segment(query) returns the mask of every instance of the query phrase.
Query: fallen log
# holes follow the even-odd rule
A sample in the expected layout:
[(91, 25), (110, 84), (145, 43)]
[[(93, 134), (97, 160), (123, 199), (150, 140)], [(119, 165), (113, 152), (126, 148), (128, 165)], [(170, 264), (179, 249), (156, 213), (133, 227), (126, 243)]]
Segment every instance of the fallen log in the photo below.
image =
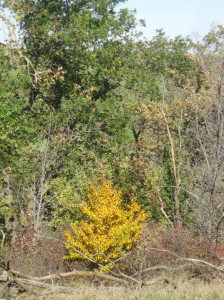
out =
[(113, 281), (117, 283), (124, 284), (126, 285), (127, 283), (126, 281), (111, 275), (101, 273), (97, 271), (79, 271), (75, 270), (71, 272), (54, 274), (49, 275), (41, 277), (34, 277), (24, 274), (21, 273), (17, 271), (11, 270), (11, 272), (12, 274), (21, 278), (26, 279), (37, 282), (41, 282), (49, 280), (59, 279), (71, 277), (96, 277), (101, 278), (107, 280)]
[(78, 289), (76, 289), (68, 287), (57, 285), (40, 282), (32, 280), (26, 279), (18, 279), (16, 280), (20, 283), (18, 284), (29, 285), (35, 287), (37, 287), (50, 290), (54, 292), (55, 293), (74, 294), (77, 293)]
[[(112, 272), (109, 274), (105, 274), (101, 273), (97, 270), (91, 271), (84, 271), (74, 270), (70, 272), (62, 273), (52, 274), (45, 276), (39, 277), (35, 277), (28, 275), (22, 273), (15, 270), (11, 270), (9, 266), (9, 262), (0, 264), (3, 270), (2, 276), (1, 274), (0, 279), (4, 284), (4, 287), (2, 291), (0, 291), (0, 296), (4, 293), (4, 289), (12, 283), (17, 285), (20, 289), (20, 291), (24, 291), (28, 288), (25, 286), (31, 286), (40, 288), (45, 290), (50, 293), (56, 293), (75, 294), (79, 291), (77, 289), (55, 284), (53, 281), (72, 277), (95, 277), (121, 284), (127, 286), (131, 283), (135, 284), (141, 288), (143, 286), (150, 286), (161, 282), (165, 283), (170, 284), (175, 288), (177, 287), (172, 280), (164, 274), (161, 276), (152, 278), (148, 277), (148, 273), (160, 271), (169, 272), (180, 270), (192, 266), (198, 266), (206, 268), (213, 271), (220, 275), (224, 275), (224, 266), (217, 266), (209, 262), (203, 260), (192, 258), (186, 258), (182, 257), (171, 251), (165, 249), (149, 248), (153, 251), (164, 252), (171, 254), (175, 257), (177, 262), (182, 264), (175, 267), (169, 267), (165, 265), (153, 266), (139, 271), (131, 275), (128, 275), (121, 272), (117, 266), (116, 271), (118, 273)], [(51, 281), (51, 283), (47, 283), (47, 281)]]

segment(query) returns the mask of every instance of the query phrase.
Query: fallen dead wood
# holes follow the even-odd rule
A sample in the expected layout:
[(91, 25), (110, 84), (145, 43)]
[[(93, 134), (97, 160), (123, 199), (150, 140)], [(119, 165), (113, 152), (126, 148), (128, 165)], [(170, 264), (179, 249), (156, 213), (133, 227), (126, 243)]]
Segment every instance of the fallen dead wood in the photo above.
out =
[[(0, 281), (4, 283), (3, 289), (0, 292), (0, 297), (2, 297), (6, 288), (10, 286), (12, 283), (17, 285), (21, 291), (26, 291), (28, 286), (44, 289), (48, 293), (54, 293), (77, 294), (78, 289), (68, 287), (56, 284), (53, 280), (57, 280), (74, 277), (94, 277), (114, 282), (126, 286), (130, 284), (134, 284), (139, 287), (145, 286), (149, 286), (160, 283), (171, 284), (175, 289), (176, 286), (172, 279), (165, 275), (168, 272), (173, 272), (194, 266), (201, 267), (211, 271), (219, 276), (224, 277), (224, 267), (216, 265), (206, 261), (194, 258), (188, 258), (182, 257), (172, 251), (164, 249), (150, 248), (151, 251), (165, 252), (174, 256), (178, 265), (175, 267), (170, 267), (163, 265), (154, 266), (138, 271), (131, 275), (128, 275), (120, 271), (116, 264), (116, 272), (110, 270), (110, 274), (105, 274), (101, 273), (97, 270), (91, 271), (84, 271), (74, 270), (70, 272), (53, 274), (40, 277), (35, 277), (21, 273), (15, 270), (11, 270), (9, 266), (9, 262), (0, 264), (3, 269), (3, 273), (0, 277)], [(163, 273), (158, 277), (152, 276), (151, 272), (156, 272), (159, 271)], [(46, 281), (52, 281), (49, 283)]]
[(73, 294), (77, 293), (78, 289), (76, 289), (59, 285), (46, 283), (45, 281), (63, 279), (61, 278), (78, 277), (96, 277), (122, 284), (123, 285), (128, 285), (128, 283), (133, 282), (136, 284), (143, 286), (149, 286), (155, 284), (159, 282), (169, 283), (173, 284), (169, 278), (165, 276), (163, 276), (150, 280), (144, 282), (140, 280), (140, 281), (133, 278), (124, 274), (123, 273), (125, 279), (118, 278), (107, 274), (103, 274), (98, 271), (79, 271), (75, 270), (71, 272), (54, 274), (49, 275), (41, 277), (33, 277), (19, 272), (14, 270), (4, 271), (4, 277), (0, 277), (0, 280), (8, 282), (14, 282), (25, 290), (27, 285), (43, 289), (47, 289), (51, 293), (58, 293)]
[(125, 285), (127, 285), (127, 282), (121, 279), (107, 274), (103, 274), (97, 271), (74, 271), (66, 273), (61, 273), (40, 277), (33, 277), (19, 272), (14, 270), (4, 270), (2, 276), (0, 276), (0, 281), (5, 282), (3, 288), (0, 292), (0, 296), (2, 297), (7, 287), (12, 283), (17, 284), (22, 291), (26, 291), (27, 290), (26, 286), (39, 287), (37, 288), (46, 289), (50, 293), (56, 293), (73, 294), (77, 293), (78, 289), (76, 289), (59, 285), (46, 283), (44, 281), (52, 280), (51, 281), (64, 278), (75, 277), (96, 277), (101, 278), (105, 280), (108, 280)]
[[(183, 257), (171, 251), (166, 249), (150, 248), (150, 250), (159, 252), (163, 252), (168, 253), (176, 257), (176, 261), (181, 261), (189, 263), (194, 266), (205, 267), (209, 269), (211, 269), (216, 272), (224, 275), (224, 266), (218, 266), (204, 260), (193, 258), (189, 258)], [(179, 266), (179, 267), (180, 268), (182, 265)]]
[(186, 268), (187, 268), (193, 265), (189, 263), (187, 264), (182, 265), (175, 267), (169, 267), (164, 265), (160, 265), (151, 267), (141, 270), (137, 272), (132, 275), (133, 277), (138, 276), (142, 274), (151, 272), (156, 271), (161, 271), (161, 270), (163, 271), (172, 272)]
[[(50, 290), (53, 294), (54, 293), (75, 294), (77, 291), (77, 289), (72, 288), (58, 285), (45, 283), (37, 281), (31, 279), (23, 278), (24, 277), (28, 277), (33, 278), (31, 277), (23, 274), (23, 277), (21, 278), (16, 277), (16, 275), (19, 276), (13, 272), (9, 271), (4, 271), (4, 275), (0, 277), (0, 281), (5, 282), (3, 286), (2, 290), (0, 290), (0, 297), (4, 297), (3, 296), (8, 286), (12, 285), (10, 284), (15, 284), (19, 287), (21, 291), (27, 291), (27, 285), (30, 286), (46, 289)], [(19, 273), (20, 272), (15, 272), (15, 273)]]
[(11, 273), (21, 278), (30, 280), (34, 282), (40, 282), (50, 280), (66, 278), (71, 277), (98, 277), (107, 280), (113, 281), (117, 283), (123, 284), (127, 284), (127, 282), (117, 277), (106, 274), (101, 273), (97, 271), (79, 271), (75, 270), (71, 272), (54, 274), (49, 275), (41, 277), (34, 277), (23, 274), (17, 271), (11, 270)]
[(198, 259), (184, 258), (180, 258), (177, 260), (181, 260), (190, 262), (194, 265), (205, 267), (212, 269), (215, 271), (219, 272), (224, 274), (224, 268), (222, 265), (221, 267), (210, 263), (203, 260)]
[(37, 287), (54, 291), (56, 293), (74, 294), (77, 293), (78, 289), (76, 289), (68, 287), (52, 284), (44, 283), (32, 280), (26, 279), (16, 279), (18, 280), (20, 284), (31, 285), (29, 286)]

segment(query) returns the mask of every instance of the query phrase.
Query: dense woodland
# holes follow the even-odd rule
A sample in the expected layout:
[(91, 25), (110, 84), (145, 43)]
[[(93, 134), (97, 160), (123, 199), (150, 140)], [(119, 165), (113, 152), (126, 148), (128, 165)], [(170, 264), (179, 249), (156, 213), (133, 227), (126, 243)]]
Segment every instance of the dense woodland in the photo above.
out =
[[(186, 258), (220, 259), (224, 252), (224, 97), (224, 26), (215, 26), (200, 42), (180, 36), (171, 39), (160, 29), (152, 40), (146, 40), (137, 29), (145, 22), (137, 20), (133, 11), (117, 8), (121, 0), (19, 0), (9, 1), (0, 1), (0, 18), (7, 28), (8, 39), (0, 48), (0, 226), (1, 256), (17, 265), (16, 258), (25, 263), (26, 255), (37, 254), (44, 246), (49, 260), (60, 249), (57, 259), (60, 263), (86, 260), (90, 268), (99, 264), (102, 272), (107, 273), (113, 270), (115, 277), (125, 279), (115, 268), (123, 256), (133, 255), (131, 267), (124, 259), (122, 267), (134, 283), (133, 271), (159, 264), (159, 256), (149, 251), (149, 247), (171, 250)], [(108, 235), (115, 239), (108, 242)], [(88, 239), (93, 243), (88, 246)]]

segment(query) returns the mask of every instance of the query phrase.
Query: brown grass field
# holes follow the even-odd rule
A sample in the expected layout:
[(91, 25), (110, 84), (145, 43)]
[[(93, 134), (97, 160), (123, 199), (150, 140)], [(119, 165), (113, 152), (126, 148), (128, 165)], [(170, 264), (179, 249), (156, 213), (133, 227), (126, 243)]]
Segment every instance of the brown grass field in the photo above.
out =
[(107, 287), (102, 285), (100, 286), (96, 286), (86, 282), (74, 281), (73, 286), (77, 291), (77, 293), (71, 295), (63, 294), (46, 294), (51, 292), (40, 293), (40, 291), (32, 289), (32, 291), (21, 294), (17, 294), (16, 291), (11, 290), (11, 294), (2, 299), (32, 300), (40, 299), (41, 300), (113, 300), (118, 300), (122, 299), (127, 300), (132, 300), (136, 299), (145, 300), (175, 300), (179, 299), (190, 300), (224, 300), (224, 286), (222, 282), (215, 281), (208, 283), (204, 283), (200, 280), (192, 280), (188, 281), (183, 278), (175, 280), (176, 288), (170, 285), (159, 284), (148, 287), (144, 287), (140, 290), (131, 287), (127, 288), (119, 286)]

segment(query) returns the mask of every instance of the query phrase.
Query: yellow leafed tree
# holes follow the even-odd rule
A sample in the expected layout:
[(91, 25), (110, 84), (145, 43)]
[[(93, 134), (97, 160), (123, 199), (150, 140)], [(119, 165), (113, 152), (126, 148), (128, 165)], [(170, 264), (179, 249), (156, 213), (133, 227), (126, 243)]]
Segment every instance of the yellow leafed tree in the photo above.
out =
[(122, 194), (121, 190), (116, 190), (111, 181), (104, 180), (101, 186), (96, 183), (91, 186), (88, 196), (88, 203), (83, 203), (82, 210), (86, 218), (78, 225), (74, 223), (70, 223), (72, 231), (66, 231), (66, 247), (69, 252), (65, 259), (90, 259), (97, 263), (103, 264), (107, 264), (120, 256), (132, 247), (138, 238), (143, 227), (143, 222), (146, 218), (146, 214), (139, 206), (135, 199), (132, 199), (131, 203), (123, 207), (122, 204)]

